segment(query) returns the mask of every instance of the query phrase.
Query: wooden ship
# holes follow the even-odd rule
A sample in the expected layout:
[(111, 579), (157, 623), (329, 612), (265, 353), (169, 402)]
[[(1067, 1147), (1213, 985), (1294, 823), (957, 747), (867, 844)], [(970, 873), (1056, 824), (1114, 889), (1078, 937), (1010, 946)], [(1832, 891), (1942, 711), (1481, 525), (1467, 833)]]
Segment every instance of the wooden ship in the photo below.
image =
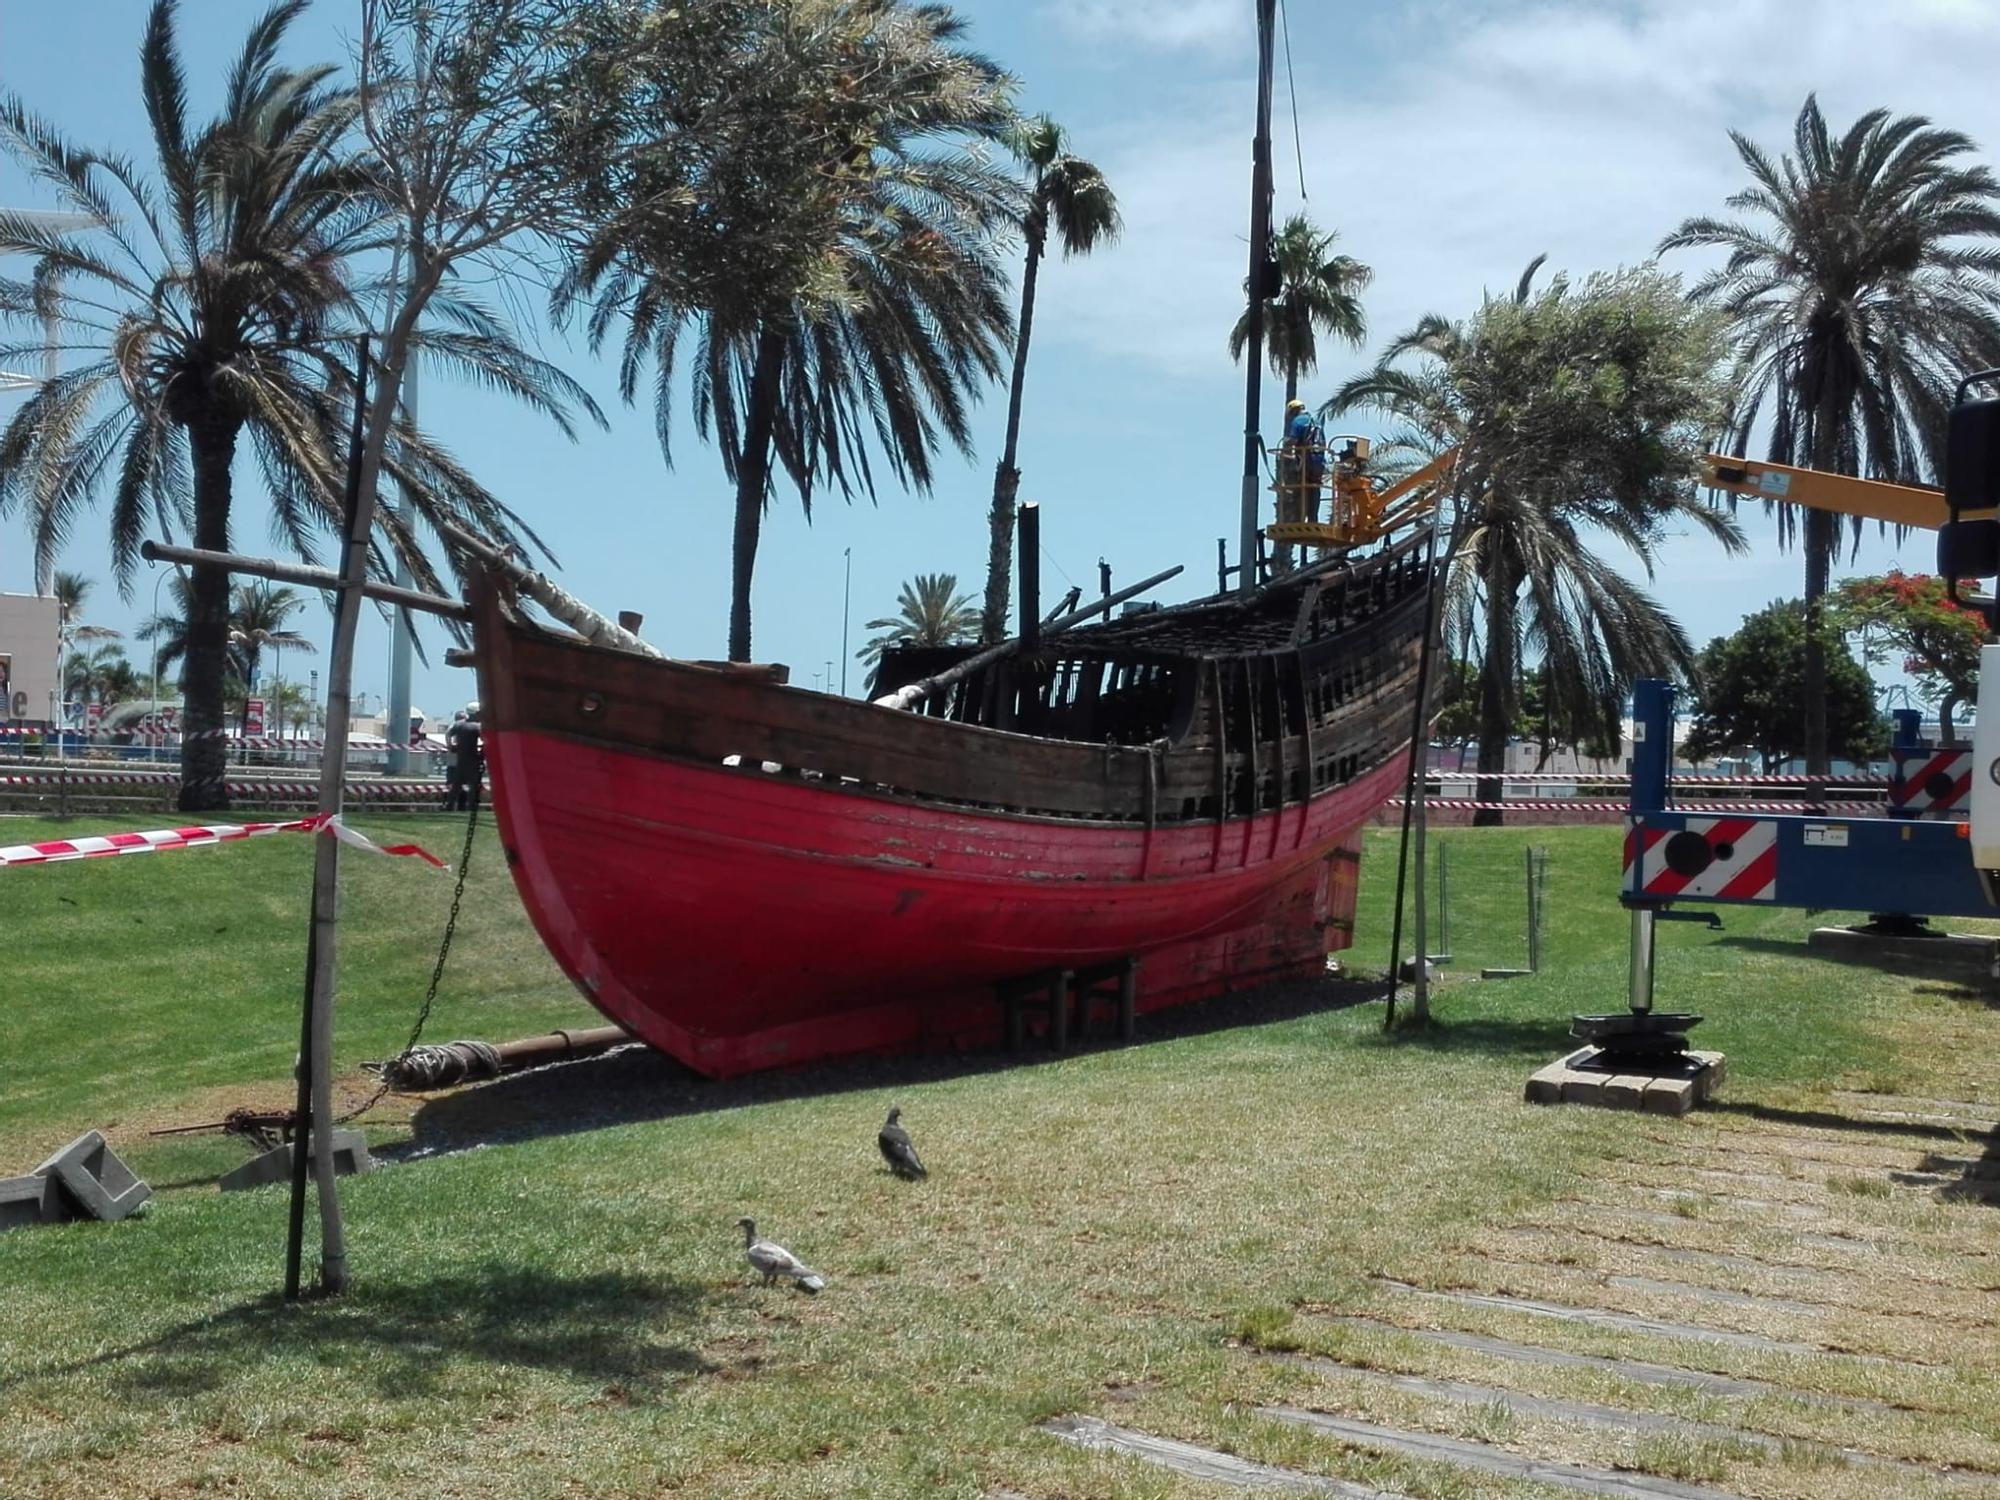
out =
[(557, 962), (604, 1015), (703, 1074), (720, 1077), (844, 1053), (987, 1042), (1001, 1035), (1010, 998), (1037, 987), (1060, 1005), (1069, 975), (1126, 974), (1132, 1008), (1147, 1011), (1281, 978), (1318, 975), (1351, 935), (1360, 828), (1403, 784), (1430, 583), (1423, 527), (1367, 556), (1321, 565), (1250, 591), (1042, 632), (997, 654), (970, 647), (890, 651), (881, 662), (873, 703), (788, 686), (779, 671), (670, 660), (531, 624), (502, 572), (476, 572), (471, 593), (485, 748), (502, 845), (530, 917)]
[[(1361, 828), (1405, 783), (1431, 593), (1430, 494), (1449, 458), (1385, 487), (1369, 471), (1367, 442), (1281, 455), (1275, 544), (1319, 548), (1321, 560), (1297, 570), (1263, 568), (1258, 516), (1264, 456), (1258, 439), (1263, 301), (1249, 300), (1242, 526), (1236, 588), (1196, 602), (1113, 617), (1120, 594), (1045, 622), (1036, 599), (1035, 507), (1022, 507), (1020, 634), (1000, 647), (889, 651), (866, 702), (788, 686), (781, 670), (672, 661), (465, 537), (485, 745), (502, 845), (532, 922), (564, 971), (608, 1018), (705, 1075), (724, 1076), (847, 1053), (986, 1043), (1018, 1028), (1037, 997), (1059, 1044), (1081, 991), (1115, 985), (1121, 1018), (1277, 979), (1318, 976), (1352, 937)], [(1269, 119), (1273, 0), (1258, 0), (1261, 72), (1253, 160), (1250, 288), (1273, 287)], [(530, 592), (585, 638), (531, 624), (516, 603)]]

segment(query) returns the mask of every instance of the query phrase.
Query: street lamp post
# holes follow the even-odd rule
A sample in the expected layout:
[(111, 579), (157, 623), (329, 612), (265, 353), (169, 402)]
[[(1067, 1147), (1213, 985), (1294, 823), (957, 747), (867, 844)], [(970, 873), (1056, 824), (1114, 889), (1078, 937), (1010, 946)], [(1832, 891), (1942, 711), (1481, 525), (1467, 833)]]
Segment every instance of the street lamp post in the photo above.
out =
[[(149, 760), (157, 762), (162, 734), (162, 722), (160, 714), (160, 664), (161, 652), (156, 640), (153, 649), (153, 668), (151, 702), (151, 730), (149, 734)], [(153, 595), (151, 619), (159, 619), (159, 588), (169, 574), (164, 570), (157, 575)], [(179, 571), (177, 566), (173, 571)]]
[(849, 656), (849, 625), (851, 594), (851, 575), (852, 549), (850, 545), (844, 550), (845, 564), (843, 595), (843, 613), (840, 688), (842, 697), (847, 696), (847, 668)]

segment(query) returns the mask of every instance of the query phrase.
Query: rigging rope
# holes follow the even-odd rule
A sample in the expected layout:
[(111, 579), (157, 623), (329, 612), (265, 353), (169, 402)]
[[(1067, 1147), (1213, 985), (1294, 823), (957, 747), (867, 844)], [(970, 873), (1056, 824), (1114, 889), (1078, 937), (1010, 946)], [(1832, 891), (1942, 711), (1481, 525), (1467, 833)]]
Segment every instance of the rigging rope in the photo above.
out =
[(1303, 153), (1289, 35), (1288, 11), (1284, 0), (1279, 0), (1279, 12), (1283, 31), (1288, 91), (1295, 141), (1295, 163), (1298, 171), (1302, 201), (1309, 201), (1303, 165)]
[(424, 998), (405, 1046), (395, 1057), (380, 1067), (381, 1081), (373, 1094), (361, 1106), (338, 1118), (337, 1124), (348, 1124), (373, 1109), (390, 1091), (396, 1064), (408, 1058), (416, 1050), (431, 1013), (452, 946), (464, 896), (472, 851), (479, 819), (479, 809), (475, 803), (469, 815), (453, 896), (440, 947)]

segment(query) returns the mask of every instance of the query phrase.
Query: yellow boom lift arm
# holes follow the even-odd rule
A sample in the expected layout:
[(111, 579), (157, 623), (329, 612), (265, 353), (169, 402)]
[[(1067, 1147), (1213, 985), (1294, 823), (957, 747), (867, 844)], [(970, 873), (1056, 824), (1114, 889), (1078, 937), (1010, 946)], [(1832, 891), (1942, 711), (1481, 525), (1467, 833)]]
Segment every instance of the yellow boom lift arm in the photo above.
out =
[[(1438, 494), (1454, 469), (1459, 449), (1448, 449), (1421, 467), (1377, 490), (1370, 468), (1370, 444), (1366, 438), (1350, 438), (1332, 452), (1330, 516), (1322, 521), (1317, 512), (1327, 484), (1305, 476), (1305, 455), (1281, 452), (1281, 478), (1273, 487), (1278, 494), (1280, 519), (1263, 533), (1274, 543), (1329, 549), (1366, 545), (1435, 511)], [(1916, 529), (1937, 530), (1952, 518), (1942, 490), (1863, 479), (1765, 461), (1711, 453), (1701, 457), (1699, 481), (1705, 488)], [(1990, 519), (2000, 511), (1962, 509), (1960, 520)]]

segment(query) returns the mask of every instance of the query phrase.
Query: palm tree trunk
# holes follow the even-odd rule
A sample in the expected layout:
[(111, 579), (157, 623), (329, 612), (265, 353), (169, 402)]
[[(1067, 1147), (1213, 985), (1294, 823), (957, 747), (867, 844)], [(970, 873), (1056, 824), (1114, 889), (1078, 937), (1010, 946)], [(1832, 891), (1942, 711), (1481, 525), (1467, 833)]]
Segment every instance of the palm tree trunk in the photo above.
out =
[(779, 392), (779, 369), (784, 347), (784, 335), (767, 325), (760, 334), (751, 380), (743, 451), (739, 459), (732, 566), (732, 596), (728, 653), (731, 662), (751, 661), (751, 588), (767, 490), (773, 427)]
[[(177, 805), (181, 811), (210, 811), (229, 807), (225, 773), (227, 753), (225, 696), (230, 580), (225, 568), (197, 563), (191, 567), (184, 678), (182, 782)], [(205, 550), (228, 551), (233, 457), (239, 428), (224, 418), (192, 422), (189, 428), (194, 487), (194, 546)]]
[[(1516, 600), (1520, 581), (1502, 562), (1488, 581), (1486, 603), (1486, 650), (1480, 685), (1479, 742), (1477, 768), (1482, 777), (1476, 784), (1476, 801), (1495, 804), (1502, 799), (1504, 784), (1498, 777), (1505, 769), (1514, 716), (1512, 687), (1518, 667), (1515, 658)], [(1504, 815), (1495, 808), (1475, 810), (1474, 826), (1499, 826)]]
[[(1826, 711), (1826, 657), (1824, 597), (1828, 589), (1832, 564), (1839, 540), (1838, 520), (1832, 513), (1811, 508), (1806, 514), (1804, 524), (1804, 547), (1806, 559), (1804, 680), (1805, 706), (1804, 732), (1808, 777), (1830, 774), (1830, 750)], [(1821, 362), (1821, 397), (1816, 404), (1812, 446), (1812, 467), (1828, 473), (1837, 470), (1837, 432), (1842, 406), (1823, 358)]]
[(1804, 675), (1805, 714), (1804, 735), (1808, 776), (1824, 776), (1830, 773), (1830, 752), (1826, 711), (1826, 655), (1824, 634), (1824, 597), (1828, 590), (1833, 552), (1838, 544), (1836, 517), (1831, 512), (1808, 510), (1804, 526), (1804, 548), (1806, 553)]
[(1041, 234), (1029, 230), (1003, 452), (996, 467), (993, 504), (990, 514), (989, 566), (979, 636), (983, 644), (994, 644), (1005, 637), (1011, 580), (1011, 553), (1020, 475), (1016, 463), (1021, 411), (1039, 268), (1043, 244)]

